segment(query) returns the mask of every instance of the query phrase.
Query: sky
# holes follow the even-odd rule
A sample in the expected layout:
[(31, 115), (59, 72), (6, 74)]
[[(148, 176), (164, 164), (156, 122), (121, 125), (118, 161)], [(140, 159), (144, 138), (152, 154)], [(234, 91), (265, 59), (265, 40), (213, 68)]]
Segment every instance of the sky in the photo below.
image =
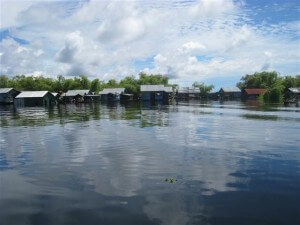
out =
[(60, 74), (67, 76), (77, 76), (83, 74), (91, 79), (98, 78), (102, 80), (115, 79), (119, 80), (129, 75), (137, 76), (139, 72), (167, 74), (171, 83), (176, 83), (182, 86), (190, 86), (194, 81), (214, 84), (216, 88), (234, 86), (243, 75), (263, 71), (277, 71), (283, 75), (291, 75), (300, 74), (300, 0), (183, 0), (172, 1), (132, 0), (107, 1), (99, 0), (25, 0), (0, 0), (0, 73), (11, 77), (18, 74), (33, 75), (45, 75), (51, 77), (55, 77)]

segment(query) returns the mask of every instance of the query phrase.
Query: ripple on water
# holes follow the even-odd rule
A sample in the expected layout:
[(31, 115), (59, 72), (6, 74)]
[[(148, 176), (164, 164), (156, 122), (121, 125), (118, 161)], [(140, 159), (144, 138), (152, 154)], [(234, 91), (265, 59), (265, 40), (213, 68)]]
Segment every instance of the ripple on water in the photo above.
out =
[[(300, 125), (298, 108), (287, 108), (235, 102), (219, 103), (184, 102), (177, 105), (165, 105), (157, 106), (88, 104), (60, 106), (50, 109), (40, 108), (4, 109), (0, 107), (0, 180), (0, 220), (8, 224), (24, 224), (24, 220), (32, 224), (97, 224), (101, 223), (124, 224), (236, 224), (241, 221), (248, 221), (252, 224), (292, 224), (299, 221), (298, 211), (300, 180), (299, 134)], [(166, 178), (177, 179), (175, 183), (165, 182)]]

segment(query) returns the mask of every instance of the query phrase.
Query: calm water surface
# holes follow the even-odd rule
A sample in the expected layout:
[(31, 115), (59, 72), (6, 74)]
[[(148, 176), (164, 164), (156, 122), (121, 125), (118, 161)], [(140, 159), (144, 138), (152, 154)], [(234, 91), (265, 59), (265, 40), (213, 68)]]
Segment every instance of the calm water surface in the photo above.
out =
[[(183, 102), (173, 105), (119, 105), (89, 104), (60, 106), (51, 109), (0, 107), (0, 225), (30, 224), (45, 225), (50, 224), (57, 225), (64, 224), (79, 225), (106, 224), (139, 225), (148, 224), (181, 225), (185, 224), (222, 225), (253, 225), (300, 224), (300, 108), (276, 106), (264, 106), (254, 102), (250, 103), (230, 102), (223, 103), (215, 102), (204, 104), (197, 102)], [(165, 178), (176, 178), (178, 182), (172, 183), (166, 182)]]

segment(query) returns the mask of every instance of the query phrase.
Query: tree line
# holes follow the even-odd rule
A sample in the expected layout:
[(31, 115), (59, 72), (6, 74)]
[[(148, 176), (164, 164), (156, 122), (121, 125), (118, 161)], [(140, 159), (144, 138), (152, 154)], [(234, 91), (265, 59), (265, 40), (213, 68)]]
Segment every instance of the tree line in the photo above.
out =
[(284, 93), (286, 92), (288, 88), (295, 87), (300, 87), (300, 75), (292, 76), (280, 76), (279, 72), (273, 71), (271, 72), (257, 72), (253, 74), (248, 75), (248, 74), (242, 77), (240, 82), (236, 85), (242, 90), (248, 88), (259, 88), (266, 89), (267, 91), (262, 97), (264, 101), (269, 102), (279, 102), (283, 101), (284, 97)]
[(128, 93), (137, 94), (140, 90), (140, 85), (149, 84), (155, 85), (160, 84), (167, 86), (176, 86), (168, 84), (168, 77), (164, 75), (156, 74), (150, 74), (140, 73), (138, 78), (132, 76), (128, 76), (123, 79), (119, 81), (112, 79), (106, 82), (101, 80), (97, 78), (90, 80), (84, 75), (80, 75), (79, 77), (69, 78), (60, 75), (55, 79), (42, 76), (32, 76), (18, 75), (11, 78), (5, 75), (0, 75), (0, 88), (10, 87), (22, 91), (32, 91), (47, 90), (51, 92), (66, 92), (69, 90), (74, 90), (87, 89), (93, 92), (97, 93), (105, 88), (125, 88)]
[[(23, 91), (32, 91), (47, 90), (53, 92), (66, 92), (69, 90), (84, 89), (88, 89), (93, 92), (97, 93), (105, 88), (116, 88), (120, 87), (125, 88), (127, 93), (136, 94), (140, 93), (140, 85), (157, 85), (159, 84), (167, 86), (172, 86), (174, 90), (179, 86), (176, 84), (169, 84), (168, 76), (159, 74), (152, 74), (140, 73), (138, 77), (132, 76), (128, 76), (119, 81), (112, 79), (105, 82), (97, 78), (90, 80), (85, 75), (80, 75), (79, 77), (69, 78), (60, 75), (55, 79), (42, 76), (32, 76), (18, 75), (11, 78), (5, 75), (0, 75), (0, 88), (11, 87)], [(242, 90), (246, 88), (263, 88), (268, 90), (263, 96), (263, 100), (277, 102), (283, 100), (284, 92), (291, 87), (300, 87), (300, 75), (292, 76), (280, 76), (279, 72), (274, 71), (272, 72), (257, 72), (253, 74), (248, 74), (242, 77), (240, 82), (235, 85)], [(211, 91), (215, 87), (212, 85), (207, 85), (196, 81), (193, 85), (194, 88), (199, 88), (202, 96), (204, 96)]]

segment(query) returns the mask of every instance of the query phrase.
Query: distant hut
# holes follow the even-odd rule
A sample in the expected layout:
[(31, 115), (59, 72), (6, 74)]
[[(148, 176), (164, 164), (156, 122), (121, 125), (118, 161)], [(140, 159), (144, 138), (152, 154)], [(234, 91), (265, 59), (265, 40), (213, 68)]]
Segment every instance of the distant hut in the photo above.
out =
[(101, 100), (106, 101), (117, 101), (121, 100), (121, 96), (125, 94), (125, 88), (106, 88), (99, 92), (100, 97), (101, 95)]
[(173, 91), (172, 87), (166, 87), (163, 85), (142, 85), (140, 86), (141, 96), (143, 101), (164, 101), (168, 100), (173, 92)]
[(51, 106), (56, 104), (56, 98), (48, 91), (25, 91), (23, 92), (22, 92), (18, 95), (15, 98), (14, 102), (16, 106), (22, 106), (20, 107), (29, 106)]
[(297, 87), (293, 88), (288, 88), (286, 92), (285, 93), (285, 102), (296, 102), (300, 101), (300, 87)]
[(60, 94), (55, 92), (51, 92), (51, 93), (56, 99), (58, 101), (60, 97)]
[(50, 93), (55, 97), (58, 97), (59, 95), (59, 93), (53, 92)]
[(180, 99), (200, 99), (200, 90), (199, 88), (195, 88), (183, 87), (184, 88), (180, 88), (177, 92), (177, 98)]
[(86, 95), (90, 95), (93, 93), (89, 90), (70, 90), (68, 91), (67, 91), (63, 97), (64, 97), (64, 101), (67, 103), (73, 103), (84, 102), (84, 96)]
[(12, 104), (14, 102), (14, 98), (21, 92), (19, 91), (18, 91), (13, 88), (0, 88), (0, 104)]
[(211, 91), (207, 93), (207, 98), (211, 100), (217, 100), (218, 99), (218, 95), (219, 93), (215, 91)]
[(101, 98), (101, 96), (99, 95), (91, 94), (87, 94), (89, 95), (85, 95), (84, 98), (84, 102), (88, 103), (99, 102), (100, 102)]
[(121, 93), (120, 100), (123, 101), (130, 101), (134, 100), (134, 95), (132, 94), (127, 93), (123, 93), (122, 95)]
[(241, 90), (239, 88), (235, 87), (230, 87), (232, 88), (221, 88), (219, 91), (219, 96), (220, 100), (233, 100), (241, 98)]
[(173, 88), (169, 86), (165, 87), (164, 88), (164, 96), (165, 100), (169, 100), (172, 96), (173, 98), (174, 91), (173, 93)]
[(261, 89), (255, 88), (257, 89), (244, 89), (242, 93), (242, 97), (245, 99), (256, 99), (261, 95), (265, 94), (268, 91), (265, 89)]

